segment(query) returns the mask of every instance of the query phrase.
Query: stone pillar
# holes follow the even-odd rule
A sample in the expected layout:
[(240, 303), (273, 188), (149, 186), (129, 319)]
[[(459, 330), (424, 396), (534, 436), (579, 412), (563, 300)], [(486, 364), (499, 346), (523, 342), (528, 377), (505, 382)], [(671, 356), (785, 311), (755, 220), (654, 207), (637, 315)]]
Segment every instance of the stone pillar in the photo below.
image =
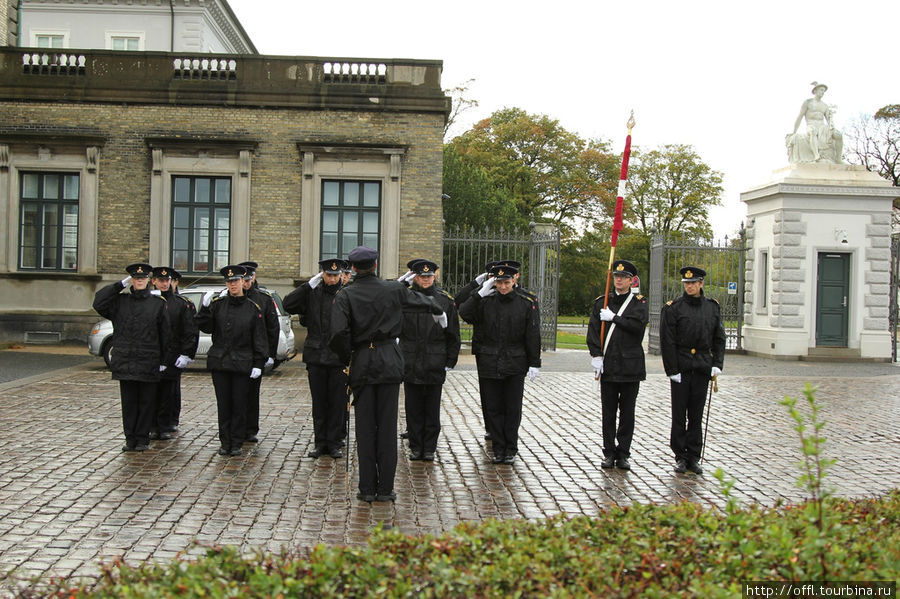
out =
[[(748, 211), (745, 305), (744, 348), (751, 353), (786, 359), (823, 358), (888, 360), (891, 354), (888, 319), (890, 242), (890, 218), (893, 198), (896, 194), (890, 183), (858, 166), (826, 164), (802, 164), (775, 171), (771, 181), (741, 194), (741, 200), (747, 203)], [(818, 260), (822, 255), (847, 257), (849, 261), (849, 293), (846, 299), (848, 314), (846, 347), (817, 347)]]

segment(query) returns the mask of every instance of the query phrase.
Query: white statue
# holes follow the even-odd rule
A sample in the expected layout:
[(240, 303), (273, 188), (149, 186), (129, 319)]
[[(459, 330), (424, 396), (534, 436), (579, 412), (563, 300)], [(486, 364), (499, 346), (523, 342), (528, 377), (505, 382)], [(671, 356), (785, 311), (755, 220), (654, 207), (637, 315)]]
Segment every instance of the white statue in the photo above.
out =
[[(842, 147), (843, 141), (841, 132), (833, 126), (833, 108), (821, 100), (828, 86), (815, 81), (811, 83), (813, 97), (805, 100), (802, 105), (792, 133), (786, 136), (786, 143), (790, 164), (809, 163), (824, 163), (841, 164)], [(802, 134), (796, 133), (804, 116), (806, 120), (806, 132)]]

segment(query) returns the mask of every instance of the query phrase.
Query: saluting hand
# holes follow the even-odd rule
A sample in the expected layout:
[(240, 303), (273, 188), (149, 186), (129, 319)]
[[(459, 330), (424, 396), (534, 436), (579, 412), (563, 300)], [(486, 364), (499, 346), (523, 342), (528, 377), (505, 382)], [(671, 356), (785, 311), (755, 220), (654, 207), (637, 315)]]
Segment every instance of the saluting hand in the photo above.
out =
[(310, 279), (307, 283), (310, 287), (310, 288), (315, 289), (318, 285), (323, 279), (323, 274), (324, 273), (320, 272)]
[(497, 292), (495, 287), (494, 289), (495, 277), (490, 277), (483, 282), (481, 287), (478, 293), (482, 298), (485, 298)]
[(488, 272), (484, 272), (476, 277), (475, 280), (479, 285), (483, 284), (485, 280), (489, 277), (489, 273)]
[(122, 279), (120, 283), (122, 284), (123, 288), (127, 288), (129, 285), (131, 281), (132, 277), (130, 275)]
[(207, 291), (203, 296), (201, 303), (203, 307), (209, 307), (213, 297), (215, 293), (214, 291)]

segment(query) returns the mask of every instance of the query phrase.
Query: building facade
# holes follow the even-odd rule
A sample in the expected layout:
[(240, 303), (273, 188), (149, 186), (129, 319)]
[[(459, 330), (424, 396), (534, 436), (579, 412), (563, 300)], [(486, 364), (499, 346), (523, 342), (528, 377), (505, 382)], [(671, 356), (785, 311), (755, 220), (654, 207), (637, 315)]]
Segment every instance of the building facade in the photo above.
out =
[(4, 216), (0, 231), (0, 337), (10, 340), (41, 338), (83, 339), (97, 318), (90, 305), (97, 288), (124, 276), (124, 266), (138, 260), (170, 265), (185, 273), (183, 284), (216, 280), (219, 267), (249, 259), (259, 262), (262, 283), (284, 292), (316, 271), (319, 258), (345, 255), (358, 244), (372, 245), (381, 251), (381, 274), (395, 277), (401, 265), (414, 256), (440, 256), (442, 136), (451, 101), (440, 88), (442, 62), (422, 60), (374, 60), (140, 51), (43, 49), (7, 47), (0, 50), (0, 213)]

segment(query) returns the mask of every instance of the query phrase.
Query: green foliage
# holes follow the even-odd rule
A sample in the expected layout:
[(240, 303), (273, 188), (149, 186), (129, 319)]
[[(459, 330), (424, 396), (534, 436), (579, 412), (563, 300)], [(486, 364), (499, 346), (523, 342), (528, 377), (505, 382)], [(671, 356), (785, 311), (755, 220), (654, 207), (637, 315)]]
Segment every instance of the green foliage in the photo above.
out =
[[(724, 514), (687, 502), (673, 505), (635, 505), (624, 508), (613, 508), (597, 517), (556, 517), (539, 521), (513, 520), (462, 524), (440, 536), (409, 537), (397, 532), (376, 530), (365, 547), (317, 547), (305, 558), (288, 554), (242, 556), (232, 547), (210, 547), (201, 559), (130, 567), (112, 564), (95, 584), (77, 588), (67, 585), (44, 589), (46, 595), (113, 598), (164, 597), (565, 597), (738, 597), (742, 580), (813, 580), (819, 572), (806, 561), (798, 541), (807, 525), (804, 506), (775, 509), (729, 507)], [(831, 543), (822, 548), (834, 563), (828, 575), (839, 580), (896, 580), (900, 558), (900, 492), (895, 491), (881, 499), (831, 501), (829, 508), (845, 525), (831, 531)]]
[(466, 164), (484, 168), (497, 189), (501, 189), (515, 201), (519, 216), (527, 222), (554, 222), (566, 227), (576, 217), (592, 220), (608, 220), (615, 202), (619, 158), (609, 153), (609, 143), (599, 140), (586, 141), (561, 127), (558, 121), (545, 115), (531, 115), (518, 108), (503, 108), (450, 142)]
[(720, 204), (723, 191), (722, 174), (705, 164), (691, 146), (676, 144), (645, 152), (635, 150), (632, 156), (634, 161), (629, 170), (625, 217), (626, 221), (642, 231), (648, 237), (656, 230), (672, 239), (681, 236), (698, 239), (711, 237), (712, 232), (708, 217), (709, 208)]
[(445, 227), (468, 227), (497, 229), (500, 225), (506, 229), (528, 226), (528, 222), (518, 214), (516, 204), (505, 189), (496, 185), (483, 167), (463, 160), (453, 145), (445, 145), (443, 155), (443, 193), (451, 197), (443, 201), (443, 215)]

